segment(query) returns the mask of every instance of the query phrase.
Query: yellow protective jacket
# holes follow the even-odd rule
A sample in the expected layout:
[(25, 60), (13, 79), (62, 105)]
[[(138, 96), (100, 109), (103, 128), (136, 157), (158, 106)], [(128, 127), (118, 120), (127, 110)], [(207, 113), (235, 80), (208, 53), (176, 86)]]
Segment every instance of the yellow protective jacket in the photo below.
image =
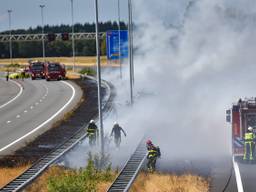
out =
[(246, 143), (250, 142), (254, 142), (255, 138), (255, 137), (254, 133), (250, 132), (249, 133), (245, 133), (245, 141)]

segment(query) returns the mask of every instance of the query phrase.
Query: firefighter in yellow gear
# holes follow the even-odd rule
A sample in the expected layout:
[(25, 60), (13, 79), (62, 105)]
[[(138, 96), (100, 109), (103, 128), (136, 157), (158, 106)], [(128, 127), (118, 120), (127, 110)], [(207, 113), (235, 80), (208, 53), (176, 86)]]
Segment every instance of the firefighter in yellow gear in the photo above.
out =
[(147, 165), (148, 170), (151, 172), (155, 171), (155, 167), (157, 158), (160, 158), (161, 155), (160, 148), (153, 145), (153, 144), (150, 139), (149, 141), (148, 139), (147, 144), (147, 148), (148, 152), (147, 157), (148, 160)]
[(253, 132), (253, 128), (252, 127), (248, 127), (248, 131), (249, 132), (245, 133), (244, 142), (244, 155), (243, 160), (254, 160), (254, 150), (255, 140), (255, 136)]
[(87, 133), (87, 137), (89, 138), (89, 142), (90, 146), (94, 146), (96, 143), (96, 141), (98, 137), (98, 128), (94, 121), (95, 120), (91, 120), (88, 126), (86, 131)]

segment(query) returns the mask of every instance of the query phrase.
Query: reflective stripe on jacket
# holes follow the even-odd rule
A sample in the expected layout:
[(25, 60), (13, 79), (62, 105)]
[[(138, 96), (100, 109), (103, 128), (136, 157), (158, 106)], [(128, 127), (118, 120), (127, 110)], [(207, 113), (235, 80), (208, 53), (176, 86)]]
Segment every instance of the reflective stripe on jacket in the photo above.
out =
[(155, 148), (151, 148), (153, 149), (148, 150), (148, 156), (149, 158), (153, 157), (157, 157), (158, 153), (157, 155), (157, 150)]
[(245, 133), (245, 142), (253, 142), (255, 138), (255, 137), (254, 133)]

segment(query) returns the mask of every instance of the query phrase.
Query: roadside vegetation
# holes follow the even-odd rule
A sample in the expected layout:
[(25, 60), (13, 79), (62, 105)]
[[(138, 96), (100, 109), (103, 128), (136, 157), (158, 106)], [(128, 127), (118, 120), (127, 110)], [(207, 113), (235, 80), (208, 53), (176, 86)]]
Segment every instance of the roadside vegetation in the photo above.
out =
[(28, 165), (21, 165), (14, 167), (0, 167), (0, 188), (1, 188), (11, 181), (12, 180), (19, 176), (21, 174), (31, 166), (32, 165), (26, 164)]
[[(2, 59), (0, 59), (0, 64), (7, 65), (4, 67), (15, 68), (24, 67), (24, 65), (28, 65), (28, 60), (34, 60), (43, 61), (43, 58), (41, 57), (34, 57), (32, 58), (14, 58), (13, 61), (14, 64), (10, 64), (10, 59), (6, 58)], [(75, 65), (78, 66), (94, 66), (96, 63), (96, 57), (94, 56), (76, 56), (75, 59)], [(71, 57), (46, 57), (45, 59), (46, 61), (57, 62), (64, 64), (70, 69), (72, 69), (73, 63), (73, 58)], [(107, 65), (107, 57), (105, 56), (101, 56), (101, 64), (105, 65), (106, 63)]]
[(111, 184), (115, 177), (116, 173), (112, 171), (110, 166), (103, 170), (98, 170), (94, 165), (93, 161), (89, 160), (86, 168), (77, 170), (69, 169), (64, 167), (58, 166), (52, 166), (32, 184), (25, 190), (28, 192), (54, 192), (58, 191), (65, 192), (83, 192), (87, 191), (94, 192), (105, 192)]
[(84, 75), (96, 76), (94, 75), (96, 75), (96, 71), (94, 69), (87, 67), (86, 67), (82, 69), (78, 72)]
[(149, 174), (145, 172), (141, 172), (143, 173), (140, 173), (133, 185), (130, 191), (131, 192), (208, 192), (209, 190), (209, 180), (202, 177), (189, 174), (179, 175), (181, 176), (165, 174), (157, 173)]

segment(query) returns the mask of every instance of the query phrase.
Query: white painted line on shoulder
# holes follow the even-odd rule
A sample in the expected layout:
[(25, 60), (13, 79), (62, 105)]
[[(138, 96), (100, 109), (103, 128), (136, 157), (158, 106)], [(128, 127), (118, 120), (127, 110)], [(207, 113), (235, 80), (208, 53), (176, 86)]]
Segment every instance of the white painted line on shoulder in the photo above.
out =
[(234, 155), (233, 157), (233, 165), (235, 173), (236, 180), (238, 192), (244, 192), (242, 181), (240, 172), (239, 167), (237, 163), (234, 158)]
[(10, 82), (12, 82), (16, 84), (20, 89), (18, 94), (13, 98), (6, 103), (0, 106), (0, 109), (11, 103), (15, 100), (22, 94), (23, 90), (22, 86), (18, 83), (16, 81), (10, 80)]
[(19, 138), (10, 143), (4, 147), (0, 149), (0, 153), (1, 152), (12, 146), (25, 138), (38, 130), (48, 123), (52, 120), (58, 115), (71, 103), (75, 96), (76, 92), (74, 88), (70, 83), (64, 81), (60, 81), (70, 87), (72, 90), (72, 95), (66, 104), (53, 115), (47, 120), (35, 128), (31, 131)]

